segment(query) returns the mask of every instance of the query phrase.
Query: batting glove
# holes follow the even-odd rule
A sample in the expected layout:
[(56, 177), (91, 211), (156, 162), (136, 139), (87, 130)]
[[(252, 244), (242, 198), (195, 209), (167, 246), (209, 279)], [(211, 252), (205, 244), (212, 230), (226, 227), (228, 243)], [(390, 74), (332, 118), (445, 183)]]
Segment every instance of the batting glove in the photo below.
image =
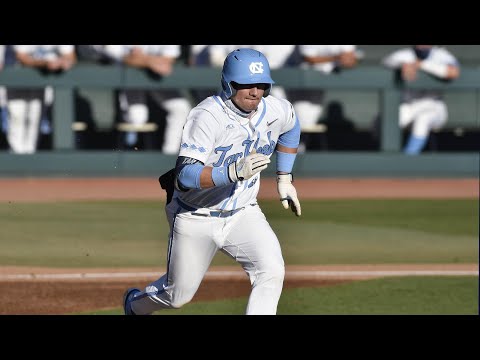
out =
[(298, 199), (296, 190), (292, 183), (293, 179), (292, 174), (277, 174), (277, 189), (280, 196), (280, 200), (282, 204), (285, 209), (291, 208), (292, 212), (294, 212), (296, 216), (301, 216), (301, 208), (300, 203)]
[(229, 177), (232, 182), (241, 181), (248, 179), (266, 168), (270, 160), (266, 155), (259, 153), (250, 153), (249, 155), (241, 159), (237, 162), (232, 163), (228, 167), (228, 173)]

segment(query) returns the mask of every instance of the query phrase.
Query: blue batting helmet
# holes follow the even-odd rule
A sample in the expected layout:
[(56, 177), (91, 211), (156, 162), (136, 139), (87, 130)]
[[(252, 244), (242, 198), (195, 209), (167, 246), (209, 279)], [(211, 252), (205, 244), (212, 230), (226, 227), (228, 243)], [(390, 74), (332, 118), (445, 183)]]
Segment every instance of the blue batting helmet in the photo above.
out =
[(269, 84), (269, 87), (265, 90), (264, 97), (269, 95), (271, 87), (274, 82), (271, 77), (269, 63), (266, 57), (259, 51), (247, 48), (241, 48), (235, 50), (228, 54), (224, 62), (222, 73), (221, 82), (223, 91), (228, 99), (235, 94), (235, 89), (231, 86), (231, 82), (235, 82), (239, 84), (251, 84), (264, 83)]

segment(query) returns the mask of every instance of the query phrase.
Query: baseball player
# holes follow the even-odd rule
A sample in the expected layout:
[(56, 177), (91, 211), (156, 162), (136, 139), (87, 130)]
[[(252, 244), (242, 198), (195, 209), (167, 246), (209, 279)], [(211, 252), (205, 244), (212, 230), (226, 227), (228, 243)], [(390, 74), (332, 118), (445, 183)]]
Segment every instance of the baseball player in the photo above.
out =
[[(362, 53), (357, 50), (356, 45), (297, 45), (301, 60), (299, 66), (304, 69), (313, 69), (327, 75), (340, 72), (343, 69), (352, 68), (356, 66)], [(300, 120), (302, 128), (308, 127), (317, 123), (324, 111), (324, 105), (325, 91), (321, 89), (310, 90), (300, 89), (290, 89), (287, 93), (294, 106)], [(301, 153), (306, 150), (308, 143), (308, 136), (304, 136), (301, 142)]]
[[(149, 121), (149, 109), (147, 105), (147, 95), (166, 112), (166, 124), (162, 148), (162, 153), (177, 155), (183, 126), (188, 113), (191, 109), (190, 101), (177, 90), (172, 89), (152, 90), (148, 91), (141, 89), (127, 89), (119, 93), (120, 108), (124, 111), (126, 122), (138, 125), (143, 125)], [(160, 76), (169, 76), (174, 70), (173, 66), (181, 53), (180, 45), (104, 45), (103, 54), (112, 60), (129, 66), (146, 69)], [(125, 141), (127, 146), (134, 146), (138, 140), (138, 134), (134, 132), (128, 132)]]
[(189, 114), (184, 128), (176, 167), (159, 179), (167, 191), (166, 213), (170, 227), (166, 273), (143, 289), (129, 288), (124, 295), (124, 311), (126, 315), (145, 315), (161, 309), (180, 308), (193, 298), (215, 254), (219, 250), (236, 260), (243, 268), (249, 277), (252, 287), (245, 314), (275, 314), (282, 289), (285, 270), (280, 244), (257, 202), (257, 196), (260, 185), (260, 174), (270, 163), (270, 157), (275, 151), (276, 155), (277, 190), (284, 209), (290, 208), (298, 217), (302, 213), (296, 190), (292, 183), (292, 172), (300, 135), (300, 126), (292, 105), (286, 100), (269, 95), (273, 84), (267, 59), (261, 52), (248, 48), (240, 48), (231, 52), (224, 61), (221, 78), (222, 94), (208, 97), (198, 104)]
[[(407, 90), (403, 93), (403, 97), (399, 112), (399, 126), (403, 129), (411, 125), (411, 134), (403, 150), (405, 154), (414, 155), (421, 153), (427, 142), (429, 134), (432, 129), (439, 129), (446, 123), (448, 115), (447, 108), (442, 98), (442, 91), (424, 90)], [(417, 71), (423, 71), (440, 79), (449, 80), (457, 78), (460, 74), (460, 69), (458, 61), (447, 49), (430, 45), (416, 45), (412, 47), (398, 50), (385, 57), (381, 62), (387, 67), (400, 70), (402, 79), (407, 82), (414, 81), (417, 76)]]
[[(7, 138), (10, 148), (13, 153), (24, 154), (33, 154), (37, 149), (37, 145), (41, 124), (42, 115), (45, 114), (46, 107), (51, 106), (54, 96), (52, 87), (48, 86), (44, 89), (26, 88), (7, 88), (8, 110), (8, 129)], [(47, 72), (60, 72), (69, 70), (76, 62), (76, 57), (74, 45), (13, 45), (13, 50), (17, 60), (22, 66), (36, 68), (40, 69)]]
[[(214, 66), (221, 67), (227, 55), (233, 50), (237, 48), (247, 47), (262, 52), (269, 60), (270, 68), (273, 70), (287, 66), (295, 49), (295, 45), (210, 45), (209, 48), (210, 63)], [(284, 88), (277, 85), (272, 90), (270, 94), (278, 98), (287, 98)]]

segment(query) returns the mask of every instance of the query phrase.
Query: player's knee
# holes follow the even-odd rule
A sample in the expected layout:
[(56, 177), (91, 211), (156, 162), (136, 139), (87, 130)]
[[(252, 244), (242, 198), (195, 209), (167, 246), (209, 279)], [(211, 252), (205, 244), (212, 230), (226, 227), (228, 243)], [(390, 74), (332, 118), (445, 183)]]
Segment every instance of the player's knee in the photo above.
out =
[(191, 301), (191, 297), (190, 299), (178, 299), (172, 300), (170, 306), (174, 309), (179, 309)]
[(271, 270), (272, 276), (276, 279), (283, 281), (285, 276), (285, 267), (283, 264), (279, 264), (274, 266), (273, 266)]
[(172, 296), (170, 302), (170, 306), (175, 309), (178, 309), (182, 307), (191, 301), (194, 295), (194, 291), (189, 291), (185, 292), (180, 293), (182, 294), (176, 293), (172, 294)]
[(146, 105), (144, 104), (132, 104), (128, 109), (128, 118), (129, 122), (137, 124), (142, 124), (147, 122), (148, 118), (148, 109)]
[(261, 282), (283, 282), (285, 275), (285, 268), (283, 264), (270, 264), (261, 269), (263, 270), (259, 275), (258, 281)]
[(191, 110), (191, 106), (188, 100), (183, 98), (173, 98), (175, 99), (170, 99), (164, 102), (163, 105), (165, 108), (169, 113), (178, 114), (179, 116), (186, 117), (190, 111)]

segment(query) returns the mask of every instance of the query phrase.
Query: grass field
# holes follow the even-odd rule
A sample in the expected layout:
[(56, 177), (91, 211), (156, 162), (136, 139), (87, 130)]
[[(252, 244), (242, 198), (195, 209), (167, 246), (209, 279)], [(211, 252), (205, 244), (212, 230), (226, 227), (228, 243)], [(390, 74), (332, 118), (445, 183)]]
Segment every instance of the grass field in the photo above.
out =
[[(288, 210), (284, 210), (278, 201), (260, 201), (261, 207), (279, 238), (286, 265), (371, 264), (478, 264), (479, 248), (478, 199), (465, 200), (390, 200), (302, 200), (302, 216), (298, 219)], [(164, 203), (157, 201), (110, 201), (77, 201), (50, 203), (0, 203), (0, 266), (32, 266), (74, 268), (114, 267), (119, 268), (165, 266), (168, 228), (164, 213)], [(339, 314), (478, 314), (478, 276), (424, 277), (416, 276), (364, 280), (323, 287), (284, 289), (278, 309), (280, 315), (311, 314), (316, 315)], [(247, 297), (233, 299), (191, 303), (178, 310), (160, 313), (165, 315), (204, 314), (244, 314)], [(235, 265), (233, 260), (220, 253), (214, 259), (212, 265)], [(84, 314), (121, 314), (122, 310), (117, 307), (110, 310), (89, 312)]]
[[(280, 240), (286, 264), (339, 264), (398, 263), (478, 263), (479, 245), (478, 221), (479, 211), (477, 199), (465, 200), (329, 200), (302, 202), (302, 217), (297, 218), (288, 210), (284, 210), (277, 201), (262, 201), (261, 206)], [(168, 228), (163, 209), (163, 203), (155, 201), (93, 201), (85, 202), (40, 203), (30, 204), (0, 203), (0, 227), (1, 231), (0, 254), (0, 265), (67, 267), (97, 267), (164, 266), (166, 259)], [(212, 265), (232, 265), (234, 261), (221, 254), (217, 254)]]
[[(278, 315), (449, 315), (478, 315), (478, 277), (410, 277), (377, 279), (361, 281), (322, 288), (301, 288), (284, 290), (278, 306)], [(159, 311), (155, 315), (240, 315), (244, 314), (247, 302), (247, 297), (218, 301), (190, 303), (178, 310)], [(104, 311), (81, 313), (91, 315), (122, 315), (122, 309), (118, 308)]]

